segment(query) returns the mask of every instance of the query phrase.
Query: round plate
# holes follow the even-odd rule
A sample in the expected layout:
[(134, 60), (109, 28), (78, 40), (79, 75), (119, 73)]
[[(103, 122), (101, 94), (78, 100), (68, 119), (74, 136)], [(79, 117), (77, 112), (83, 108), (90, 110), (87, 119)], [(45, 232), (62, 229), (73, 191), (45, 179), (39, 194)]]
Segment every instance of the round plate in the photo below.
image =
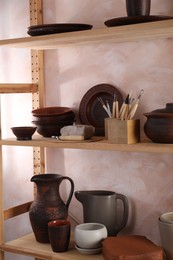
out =
[(104, 131), (104, 119), (108, 117), (107, 113), (106, 112), (97, 98), (101, 98), (104, 102), (105, 104), (107, 100), (111, 109), (112, 109), (112, 102), (113, 104), (114, 94), (119, 102), (120, 107), (121, 106), (123, 102), (123, 98), (121, 93), (120, 93), (118, 89), (111, 85), (107, 84), (99, 84), (89, 89), (83, 97), (80, 104), (79, 109), (79, 118), (82, 124), (84, 124), (91, 125), (95, 127), (95, 135), (100, 136), (104, 136), (105, 132)]
[(59, 24), (51, 24), (37, 25), (28, 27), (28, 31), (27, 32), (30, 36), (34, 36), (50, 34), (60, 33), (76, 31), (92, 29), (93, 26), (88, 24), (69, 23), (61, 23)]
[(171, 16), (157, 16), (152, 15), (148, 16), (133, 16), (121, 17), (108, 20), (103, 23), (108, 27), (118, 26), (125, 25), (134, 24), (150, 22), (164, 20), (173, 19), (173, 17)]
[(83, 254), (91, 255), (98, 254), (102, 252), (102, 248), (90, 249), (85, 249), (81, 248), (76, 245), (75, 244), (75, 249), (76, 247), (77, 251)]

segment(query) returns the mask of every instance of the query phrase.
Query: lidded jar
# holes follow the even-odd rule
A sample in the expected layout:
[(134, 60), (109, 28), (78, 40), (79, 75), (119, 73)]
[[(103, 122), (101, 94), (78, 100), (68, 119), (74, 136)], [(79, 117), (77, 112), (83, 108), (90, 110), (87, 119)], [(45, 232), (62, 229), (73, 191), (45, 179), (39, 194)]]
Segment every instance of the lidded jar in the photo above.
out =
[(173, 103), (167, 103), (165, 108), (161, 109), (157, 109), (152, 111), (152, 112), (143, 114), (147, 117), (147, 119), (144, 125), (144, 131), (147, 137), (156, 143), (173, 143)]

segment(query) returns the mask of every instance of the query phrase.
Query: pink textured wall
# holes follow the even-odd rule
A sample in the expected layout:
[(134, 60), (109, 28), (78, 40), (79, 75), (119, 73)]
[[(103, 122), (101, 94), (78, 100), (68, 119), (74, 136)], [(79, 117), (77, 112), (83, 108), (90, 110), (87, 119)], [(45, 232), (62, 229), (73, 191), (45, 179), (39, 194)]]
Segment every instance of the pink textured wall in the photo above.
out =
[[(173, 39), (163, 39), (165, 40), (147, 41), (142, 41), (130, 43), (110, 44), (99, 44), (83, 46), (59, 48), (57, 51), (47, 51), (45, 55), (47, 103), (47, 105), (54, 105), (59, 104), (72, 107), (77, 112), (81, 99), (87, 90), (97, 84), (104, 83), (108, 83), (114, 85), (121, 91), (124, 96), (133, 89), (135, 96), (139, 93), (140, 89), (144, 89), (144, 92), (137, 115), (141, 120), (141, 133), (144, 137), (143, 128), (143, 124), (145, 120), (143, 113), (148, 112), (154, 109), (164, 107), (166, 103), (172, 102), (173, 60), (170, 55), (173, 51)], [(160, 239), (157, 222), (159, 215), (163, 212), (173, 210), (172, 199), (173, 194), (171, 182), (172, 176), (172, 155), (139, 153), (68, 150), (61, 151), (48, 149), (47, 153), (48, 159), (47, 172), (59, 172), (71, 176), (75, 183), (75, 190), (90, 189), (103, 189), (112, 190), (123, 194), (128, 197), (130, 206), (130, 211), (128, 224), (121, 234), (138, 234), (145, 235), (156, 243), (160, 243)], [(59, 22), (80, 22), (93, 24), (94, 28), (99, 28), (104, 27), (104, 21), (109, 19), (126, 15), (125, 8), (125, 1), (72, 1), (69, 9), (67, 1), (60, 2), (52, 1), (44, 3), (46, 12), (44, 18), (44, 23)], [(152, 1), (151, 14), (161, 15), (171, 15), (173, 12), (173, 3), (169, 1), (162, 3), (162, 1)], [(81, 204), (74, 198), (71, 204), (70, 212), (79, 222), (83, 222)], [(57, 159), (60, 155), (64, 160), (55, 162), (54, 155)], [(53, 7), (50, 11), (49, 4)]]
[[(173, 77), (173, 39), (158, 40), (116, 44), (100, 44), (68, 47), (45, 51), (45, 62), (46, 106), (58, 105), (69, 106), (78, 111), (80, 101), (87, 90), (97, 84), (106, 83), (116, 86), (124, 96), (133, 89), (136, 96), (143, 87), (144, 92), (137, 115), (141, 120), (143, 137), (143, 124), (145, 120), (143, 113), (148, 112), (154, 109), (164, 107), (166, 103), (173, 101), (172, 87)], [(128, 225), (121, 234), (138, 234), (146, 236), (160, 245), (160, 239), (157, 222), (159, 215), (163, 212), (173, 210), (172, 199), (173, 195), (172, 182), (172, 155), (166, 154), (156, 154), (98, 151), (69, 150), (47, 149), (47, 172), (61, 173), (71, 177), (75, 183), (75, 190), (90, 189), (106, 189), (121, 193), (129, 197), (130, 211)], [(104, 21), (109, 19), (126, 15), (124, 0), (87, 0), (83, 1), (79, 0), (70, 0), (43, 1), (44, 7), (44, 23), (73, 22), (87, 23), (91, 24), (96, 28), (104, 27)], [(1, 39), (7, 38), (27, 36), (26, 31), (29, 24), (27, 1), (17, 0), (13, 1), (3, 0), (0, 4), (3, 22), (0, 32)], [(30, 62), (28, 56), (29, 52), (25, 50), (17, 50), (17, 54), (13, 49), (7, 50), (6, 48), (0, 52), (1, 75), (0, 82), (30, 82)], [(10, 126), (17, 125), (30, 124), (31, 120), (30, 97), (24, 95), (14, 96), (9, 95), (3, 98), (3, 106), (5, 111), (3, 116), (7, 129), (4, 136), (12, 136)], [(8, 191), (5, 195), (5, 204), (9, 206), (9, 195), (13, 200), (14, 205), (20, 198), (25, 196), (24, 191), (16, 199), (16, 186), (10, 186), (8, 176), (17, 176), (17, 185), (23, 186), (23, 182), (32, 190), (29, 180), (32, 173), (32, 158), (31, 151), (25, 152), (30, 159), (30, 163), (27, 167), (14, 156), (17, 152), (13, 151), (14, 165), (12, 170), (8, 163), (9, 148), (5, 148), (5, 184)], [(169, 0), (162, 1), (152, 0), (151, 14), (173, 15), (173, 2)], [(78, 221), (82, 223), (82, 207), (74, 197), (70, 207), (70, 212)], [(25, 112), (19, 108), (25, 103)], [(11, 237), (11, 232), (7, 230), (7, 238)], [(25, 180), (21, 179), (20, 174), (25, 174)], [(9, 117), (4, 116), (7, 109)], [(18, 110), (18, 117), (13, 113)], [(26, 224), (22, 222), (22, 227), (25, 228)], [(7, 11), (11, 15), (6, 16)], [(31, 194), (26, 195), (29, 199)], [(14, 168), (17, 167), (17, 174)]]

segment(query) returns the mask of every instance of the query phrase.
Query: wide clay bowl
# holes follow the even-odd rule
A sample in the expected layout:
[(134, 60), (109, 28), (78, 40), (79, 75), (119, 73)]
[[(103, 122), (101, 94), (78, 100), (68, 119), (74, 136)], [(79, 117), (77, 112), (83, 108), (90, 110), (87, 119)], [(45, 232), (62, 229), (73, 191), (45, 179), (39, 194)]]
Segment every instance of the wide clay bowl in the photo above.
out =
[(34, 116), (34, 121), (42, 122), (47, 123), (58, 123), (64, 121), (70, 121), (75, 119), (75, 113), (72, 111), (69, 112), (61, 115), (53, 115), (41, 116), (37, 115), (39, 116)]
[(166, 106), (166, 108), (162, 109), (158, 109), (148, 113), (143, 114), (147, 117), (147, 120), (144, 125), (144, 131), (147, 137), (153, 141), (153, 142), (160, 143), (173, 143), (173, 103), (167, 103)]
[(67, 107), (60, 107), (56, 106), (58, 107), (49, 107), (39, 108), (32, 111), (32, 115), (35, 116), (42, 116), (40, 117), (49, 116), (57, 116), (64, 115), (72, 111), (71, 108)]
[(11, 127), (11, 129), (14, 135), (16, 136), (17, 140), (31, 140), (32, 138), (32, 136), (35, 132), (37, 128), (38, 127), (26, 126), (22, 126), (20, 127)]
[(72, 119), (71, 121), (67, 121), (56, 123), (47, 123), (35, 121), (33, 121), (31, 122), (37, 126), (37, 132), (44, 137), (60, 136), (60, 132), (61, 128), (67, 125), (73, 125), (74, 121)]

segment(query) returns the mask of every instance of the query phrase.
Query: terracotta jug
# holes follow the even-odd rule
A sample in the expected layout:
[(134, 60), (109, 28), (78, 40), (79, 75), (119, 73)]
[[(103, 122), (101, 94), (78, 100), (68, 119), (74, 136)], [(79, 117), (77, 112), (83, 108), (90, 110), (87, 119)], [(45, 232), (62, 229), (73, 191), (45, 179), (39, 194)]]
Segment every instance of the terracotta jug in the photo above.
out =
[[(35, 183), (37, 187), (37, 194), (35, 199), (31, 205), (29, 212), (30, 221), (35, 237), (38, 242), (45, 243), (49, 243), (48, 228), (48, 222), (59, 219), (63, 220), (68, 218), (68, 208), (73, 195), (74, 189), (74, 183), (72, 179), (68, 177), (57, 174), (49, 174), (43, 174), (35, 175), (31, 178), (31, 182)], [(66, 203), (64, 203), (60, 196), (59, 189), (60, 185), (63, 180), (67, 180), (70, 181), (71, 186), (68, 198)]]
[[(124, 195), (116, 193), (112, 191), (98, 190), (87, 190), (85, 191), (76, 191), (75, 193), (75, 197), (82, 203), (83, 207), (83, 212), (84, 222), (95, 222), (103, 224), (106, 226), (108, 232), (108, 236), (116, 236), (120, 230), (122, 230), (125, 226), (127, 222), (128, 218), (128, 201), (126, 197)], [(118, 202), (122, 201), (123, 207), (123, 212), (121, 218), (122, 219), (119, 219), (118, 215)]]

